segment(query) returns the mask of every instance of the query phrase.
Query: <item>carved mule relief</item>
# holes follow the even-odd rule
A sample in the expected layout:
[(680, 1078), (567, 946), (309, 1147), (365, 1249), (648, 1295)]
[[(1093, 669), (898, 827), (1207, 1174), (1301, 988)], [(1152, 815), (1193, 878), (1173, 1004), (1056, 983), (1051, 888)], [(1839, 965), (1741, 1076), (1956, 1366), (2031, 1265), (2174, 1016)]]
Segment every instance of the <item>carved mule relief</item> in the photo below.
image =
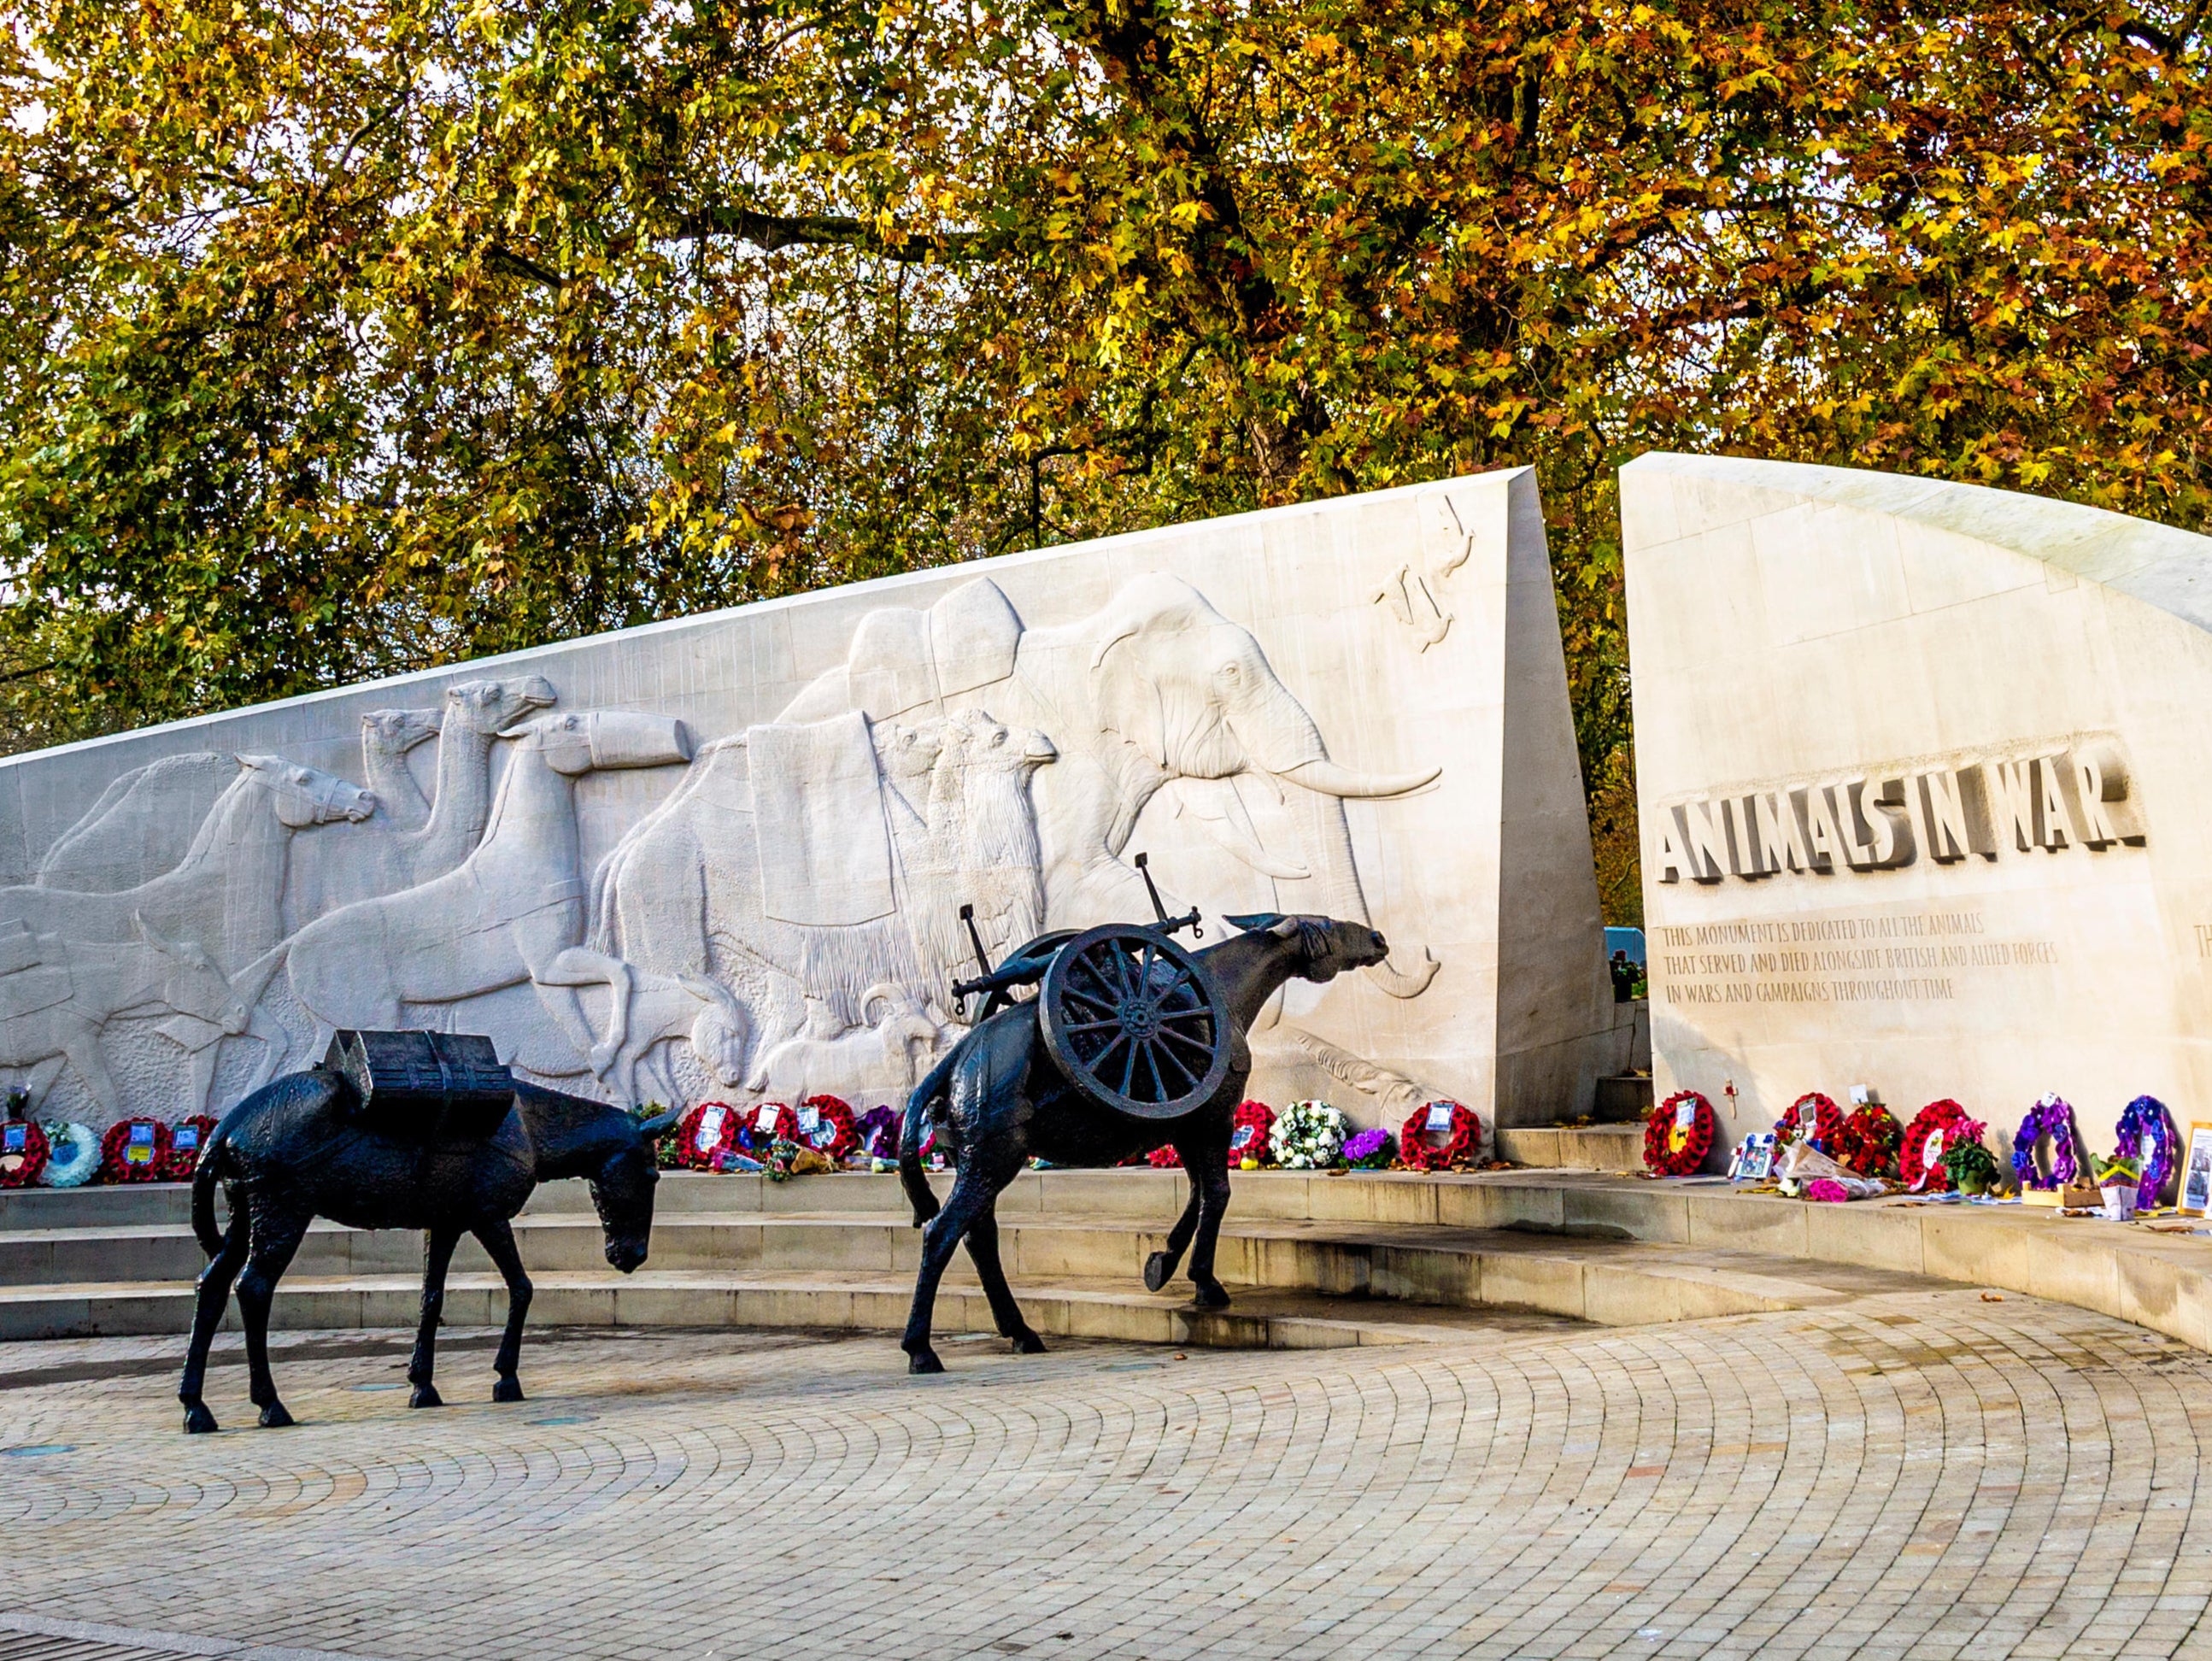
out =
[(222, 1037), (245, 1031), (248, 1014), (220, 969), (197, 944), (165, 939), (134, 915), (134, 940), (122, 944), (33, 934), (18, 920), (0, 926), (0, 1067), (30, 1069), (25, 1083), (33, 1107), (41, 1104), (64, 1067), (70, 1068), (109, 1119), (124, 1116), (125, 1102), (101, 1052), (101, 1035), (112, 1021), (125, 1018), (165, 1019), (158, 1029), (188, 1054), (193, 1084), (187, 1110), (201, 1111), (212, 1080), (216, 1047)]

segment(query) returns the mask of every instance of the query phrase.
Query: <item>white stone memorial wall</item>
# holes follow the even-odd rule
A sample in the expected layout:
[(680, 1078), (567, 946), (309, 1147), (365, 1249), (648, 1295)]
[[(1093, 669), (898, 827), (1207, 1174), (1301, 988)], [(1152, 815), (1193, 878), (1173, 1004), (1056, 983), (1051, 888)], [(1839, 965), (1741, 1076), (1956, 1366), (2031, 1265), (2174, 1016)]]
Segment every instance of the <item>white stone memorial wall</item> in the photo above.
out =
[(1227, 913), (1369, 915), (1393, 945), (1388, 964), (1324, 987), (1294, 983), (1255, 1033), (1255, 1090), (1270, 1101), (1326, 1095), (1358, 1123), (1396, 1123), (1431, 1094), (1450, 1094), (1510, 1123), (1577, 1110), (1626, 1050), (1603, 978), (1595, 885), (1534, 482), (1515, 472), (1079, 545), (751, 605), (0, 762), (0, 1068), (46, 1111), (93, 1121), (226, 1106), (257, 1080), (317, 1059), (334, 1027), (418, 1025), (489, 1033), (501, 1056), (540, 1080), (617, 1100), (896, 1099), (961, 1031), (950, 984), (975, 968), (957, 908), (969, 904), (994, 955), (1045, 929), (1151, 916), (1132, 858), (1146, 851), (1171, 910), (1198, 903), (1214, 940)]
[(1721, 1110), (1729, 1139), (1769, 1125), (1801, 1093), (1869, 1086), (1904, 1120), (1936, 1098), (1955, 1098), (2004, 1139), (2045, 1092), (2068, 1098), (2094, 1150), (2108, 1151), (2118, 1111), (2137, 1093), (2157, 1095), (2181, 1123), (2212, 1116), (2212, 540), (2107, 512), (1985, 489), (1869, 472), (1740, 459), (1650, 454), (1621, 472), (1656, 1089), (1698, 1088)]

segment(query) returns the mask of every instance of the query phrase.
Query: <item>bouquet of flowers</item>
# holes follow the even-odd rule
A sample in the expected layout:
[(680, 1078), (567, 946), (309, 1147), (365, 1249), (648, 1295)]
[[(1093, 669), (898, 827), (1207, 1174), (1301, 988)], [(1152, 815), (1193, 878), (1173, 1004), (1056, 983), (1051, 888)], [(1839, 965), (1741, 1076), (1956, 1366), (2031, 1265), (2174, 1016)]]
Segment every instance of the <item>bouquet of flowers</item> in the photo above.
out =
[(1341, 1113), (1329, 1104), (1318, 1100), (1301, 1100), (1288, 1104), (1277, 1117), (1270, 1133), (1269, 1145), (1275, 1164), (1289, 1169), (1321, 1169), (1335, 1163), (1342, 1148), (1347, 1127)]
[(1342, 1153), (1346, 1162), (1354, 1169), (1379, 1170), (1389, 1168), (1394, 1153), (1393, 1139), (1389, 1132), (1379, 1128), (1364, 1130), (1351, 1136), (1343, 1145)]

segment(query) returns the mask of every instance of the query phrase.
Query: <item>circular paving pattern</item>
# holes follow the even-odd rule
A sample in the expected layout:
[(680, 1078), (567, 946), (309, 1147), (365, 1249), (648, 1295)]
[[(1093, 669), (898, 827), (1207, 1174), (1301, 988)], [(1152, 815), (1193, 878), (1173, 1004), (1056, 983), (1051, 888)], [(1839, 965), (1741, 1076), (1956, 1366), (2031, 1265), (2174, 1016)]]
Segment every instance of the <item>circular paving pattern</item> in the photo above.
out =
[(946, 1342), (947, 1375), (910, 1381), (890, 1338), (717, 1334), (540, 1335), (524, 1355), (525, 1405), (489, 1405), (488, 1354), (450, 1342), (441, 1360), (445, 1411), (408, 1413), (391, 1343), (299, 1334), (278, 1377), (297, 1429), (252, 1430), (240, 1368), (218, 1367), (208, 1398), (234, 1432), (196, 1439), (177, 1434), (167, 1340), (16, 1347), (0, 1403), (1, 1610), (378, 1657), (765, 1657), (1606, 1656), (2166, 1656), (2191, 1651), (2212, 1584), (2212, 1504), (2199, 1506), (2200, 1434), (2212, 1434), (2212, 1357), (2081, 1311), (1960, 1290), (1870, 1299), (1833, 1310), (1608, 1330), (1523, 1317), (1453, 1345), (1300, 1353), (1173, 1353), (1097, 1344), (1017, 1359), (996, 1343)]

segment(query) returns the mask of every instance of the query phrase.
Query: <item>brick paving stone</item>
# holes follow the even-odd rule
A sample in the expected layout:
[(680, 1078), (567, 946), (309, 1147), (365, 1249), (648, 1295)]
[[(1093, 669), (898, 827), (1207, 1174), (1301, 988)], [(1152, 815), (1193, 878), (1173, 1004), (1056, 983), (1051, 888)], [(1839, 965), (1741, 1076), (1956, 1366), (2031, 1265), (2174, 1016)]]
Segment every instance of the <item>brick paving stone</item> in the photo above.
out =
[(2212, 1657), (2212, 1506), (2197, 1507), (2203, 1439), (2212, 1434), (2212, 1358), (2087, 1311), (1967, 1290), (1884, 1294), (1822, 1309), (1625, 1329), (1517, 1317), (1440, 1344), (1308, 1352), (1171, 1352), (1090, 1343), (1019, 1359), (988, 1342), (947, 1342), (945, 1377), (909, 1380), (888, 1337), (720, 1331), (542, 1335), (525, 1355), (526, 1404), (493, 1407), (483, 1350), (453, 1349), (441, 1378), (448, 1409), (409, 1413), (390, 1335), (282, 1334), (279, 1377), (296, 1429), (256, 1431), (235, 1365), (214, 1370), (210, 1402), (234, 1428), (211, 1439), (178, 1434), (172, 1378), (145, 1372), (176, 1340), (98, 1340), (0, 1350), (0, 1612), (366, 1657), (669, 1661), (1022, 1656), (1058, 1661), (1182, 1661), (1182, 1658), (1780, 1658)]

